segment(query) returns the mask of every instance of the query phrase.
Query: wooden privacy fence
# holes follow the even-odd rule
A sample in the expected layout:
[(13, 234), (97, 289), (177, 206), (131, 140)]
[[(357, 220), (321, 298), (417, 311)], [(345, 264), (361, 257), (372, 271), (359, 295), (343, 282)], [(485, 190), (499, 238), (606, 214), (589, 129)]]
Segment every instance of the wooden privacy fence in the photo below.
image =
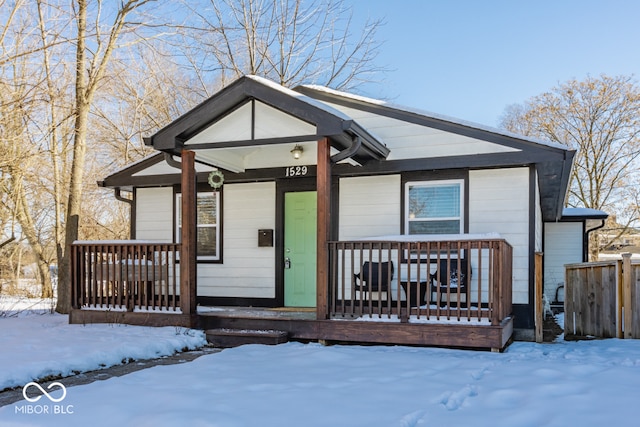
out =
[(609, 338), (640, 338), (640, 263), (631, 263), (631, 254), (623, 254), (623, 260), (574, 264), (566, 265), (565, 312), (565, 339), (573, 339), (586, 337)]

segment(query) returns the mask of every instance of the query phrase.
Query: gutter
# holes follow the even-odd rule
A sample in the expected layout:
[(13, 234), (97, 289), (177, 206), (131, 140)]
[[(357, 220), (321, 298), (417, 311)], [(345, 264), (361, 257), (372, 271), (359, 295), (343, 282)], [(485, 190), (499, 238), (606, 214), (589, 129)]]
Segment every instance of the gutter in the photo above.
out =
[[(123, 196), (121, 191), (121, 187), (115, 187), (114, 190), (114, 196), (116, 200), (129, 204), (131, 206), (133, 206), (133, 200), (125, 197)], [(102, 181), (97, 181), (97, 185), (102, 188), (107, 188), (107, 186), (104, 180), (100, 180)]]
[(350, 121), (349, 130), (355, 135), (361, 136), (364, 140), (363, 148), (368, 152), (370, 156), (377, 160), (381, 160), (386, 159), (390, 152), (389, 148), (380, 141), (379, 141), (377, 137), (373, 135), (364, 128), (354, 121)]
[(133, 206), (133, 200), (122, 196), (120, 187), (118, 187), (114, 189), (114, 193), (116, 200), (129, 204), (131, 206)]
[(164, 159), (169, 166), (179, 169), (182, 169), (182, 164), (174, 159), (172, 154), (165, 152), (164, 153)]
[(356, 154), (362, 145), (362, 141), (360, 137), (356, 135), (354, 138), (352, 138), (351, 146), (344, 150), (337, 153), (331, 157), (331, 162), (334, 163), (338, 163), (338, 162), (349, 158)]

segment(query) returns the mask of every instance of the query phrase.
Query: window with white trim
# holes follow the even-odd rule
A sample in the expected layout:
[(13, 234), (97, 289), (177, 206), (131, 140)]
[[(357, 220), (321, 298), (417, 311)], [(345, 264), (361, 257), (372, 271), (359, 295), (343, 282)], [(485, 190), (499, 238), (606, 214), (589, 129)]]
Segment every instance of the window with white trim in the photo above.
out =
[(441, 181), (422, 181), (406, 182), (405, 187), (405, 234), (460, 234), (464, 232), (464, 222), (463, 218), (464, 210), (463, 204), (464, 190), (464, 180), (443, 180)]
[[(219, 192), (197, 193), (197, 260), (220, 260), (220, 229), (219, 225), (220, 211), (220, 201)], [(181, 194), (176, 194), (176, 241), (181, 242), (182, 214), (181, 204), (182, 200)]]

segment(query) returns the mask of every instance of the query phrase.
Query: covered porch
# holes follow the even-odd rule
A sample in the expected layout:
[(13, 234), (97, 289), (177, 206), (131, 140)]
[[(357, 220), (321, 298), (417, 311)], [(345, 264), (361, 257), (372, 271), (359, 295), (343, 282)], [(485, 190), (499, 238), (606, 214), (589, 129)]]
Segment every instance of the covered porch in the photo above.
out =
[[(208, 329), (276, 330), (286, 332), (288, 339), (338, 342), (444, 346), (501, 350), (509, 343), (513, 330), (513, 318), (511, 314), (511, 245), (497, 236), (462, 236), (419, 240), (387, 240), (331, 241), (326, 244), (328, 281), (319, 283), (317, 309), (238, 307), (202, 307), (181, 296), (197, 292), (181, 279), (175, 260), (180, 258), (180, 245), (143, 242), (78, 242), (73, 245), (73, 310), (70, 317), (72, 323), (104, 323), (164, 326), (170, 325)], [(375, 276), (380, 280), (375, 284), (371, 278)], [(367, 275), (369, 283), (360, 282)]]
[[(331, 105), (249, 75), (227, 87), (144, 142), (164, 154), (164, 162), (144, 170), (132, 167), (130, 176), (112, 175), (102, 186), (146, 193), (147, 201), (165, 206), (165, 219), (156, 221), (156, 212), (149, 207), (144, 220), (159, 224), (142, 237), (154, 241), (78, 242), (72, 245), (73, 323), (102, 322), (218, 328), (285, 331), (291, 339), (466, 347), (503, 349), (513, 334), (512, 297), (512, 246), (498, 235), (469, 235), (469, 214), (458, 208), (454, 235), (399, 235), (354, 239), (367, 234), (339, 229), (341, 202), (361, 189), (361, 179), (375, 183), (365, 188), (370, 192), (382, 185), (392, 188), (393, 198), (379, 198), (376, 206), (391, 207), (392, 215), (381, 216), (372, 208), (376, 222), (362, 228), (371, 233), (410, 233), (402, 224), (402, 195), (412, 179), (453, 178), (457, 203), (464, 204), (469, 182), (468, 166), (456, 155), (440, 156), (427, 167), (425, 161), (412, 158), (389, 160), (391, 149), (349, 115)], [(313, 273), (300, 280), (314, 298), (302, 315), (293, 315), (298, 305), (285, 302), (288, 256), (285, 194), (305, 192), (313, 195), (313, 223), (305, 237), (313, 249), (304, 267)], [(217, 209), (228, 209), (225, 215), (208, 215), (213, 244), (209, 259), (204, 261), (199, 254), (198, 199), (205, 184)], [(411, 142), (422, 148), (424, 138), (435, 133), (424, 125), (388, 118), (393, 129), (412, 134)], [(495, 159), (489, 155), (498, 145), (460, 136), (460, 144), (473, 144), (475, 152), (485, 152), (484, 162), (494, 165)], [(350, 214), (358, 220), (366, 208), (352, 202)], [(257, 308), (287, 306), (278, 317)], [(257, 231), (273, 235), (263, 244), (254, 240)], [(197, 299), (218, 306), (204, 312)], [(263, 262), (248, 274), (253, 262)], [(245, 221), (249, 211), (260, 211)], [(436, 139), (443, 137), (443, 131), (437, 130)], [(452, 156), (455, 162), (442, 162)], [(219, 228), (225, 227), (223, 239)]]

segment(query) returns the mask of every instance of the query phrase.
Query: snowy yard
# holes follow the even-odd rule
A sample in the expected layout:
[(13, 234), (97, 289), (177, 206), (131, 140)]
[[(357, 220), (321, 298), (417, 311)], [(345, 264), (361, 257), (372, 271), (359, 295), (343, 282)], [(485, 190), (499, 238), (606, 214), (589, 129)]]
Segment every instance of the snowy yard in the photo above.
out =
[[(69, 388), (54, 387), (49, 390), (51, 399), (31, 385), (29, 397), (42, 396), (37, 402), (21, 401), (0, 408), (0, 426), (179, 426), (509, 426), (637, 426), (635, 405), (640, 397), (640, 340), (611, 340), (584, 342), (561, 342), (550, 344), (514, 343), (502, 354), (475, 351), (391, 346), (323, 346), (316, 344), (291, 343), (277, 346), (245, 346), (204, 356), (185, 364), (155, 367), (120, 377)], [(30, 314), (26, 316), (0, 318), (0, 387), (23, 386), (42, 376), (93, 369), (131, 359), (154, 357), (187, 347), (193, 348), (205, 343), (201, 332), (170, 328), (148, 328), (118, 325), (68, 325), (66, 316)]]

